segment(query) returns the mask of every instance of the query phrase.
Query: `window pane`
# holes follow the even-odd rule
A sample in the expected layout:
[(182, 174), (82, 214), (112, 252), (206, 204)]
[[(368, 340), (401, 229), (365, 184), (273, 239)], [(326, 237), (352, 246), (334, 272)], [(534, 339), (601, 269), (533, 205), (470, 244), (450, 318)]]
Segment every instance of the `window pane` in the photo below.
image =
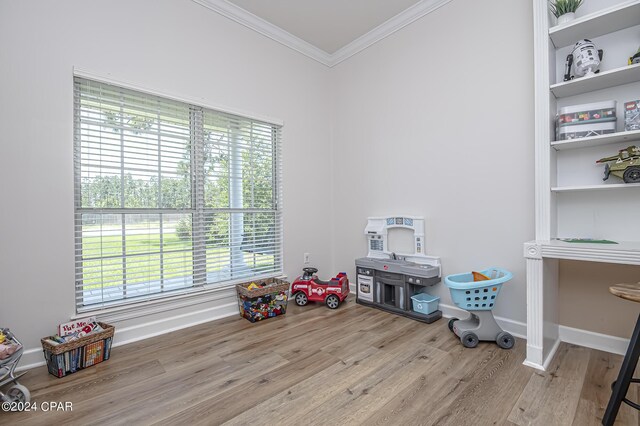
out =
[(276, 270), (279, 266), (279, 256), (280, 235), (279, 222), (277, 213), (273, 212), (263, 213), (244, 213), (243, 222), (243, 237), (241, 245), (241, 249), (244, 254), (244, 262), (253, 274), (262, 274)]
[(110, 90), (109, 86), (96, 83), (86, 87), (79, 93), (77, 103), (77, 118), (79, 122), (80, 168), (82, 208), (191, 208), (191, 175), (190, 110), (188, 106), (125, 90), (121, 92)]
[(190, 228), (191, 214), (83, 214), (82, 219), (82, 245), (81, 266), (82, 294), (84, 304), (98, 303), (142, 296), (193, 286), (193, 253), (190, 229), (181, 234), (181, 226)]
[(204, 178), (205, 176), (204, 188), (205, 206), (208, 208), (228, 208), (230, 204), (229, 195), (230, 159), (229, 131), (220, 120), (205, 119), (204, 131)]
[(122, 303), (127, 300), (147, 300), (153, 295), (207, 285), (223, 285), (232, 280), (278, 274), (282, 271), (280, 215), (277, 202), (276, 161), (279, 128), (273, 125), (76, 77), (75, 96), (76, 262), (77, 303), (79, 308)]
[(263, 147), (257, 148), (252, 148), (250, 143), (247, 147), (243, 147), (242, 153), (243, 175), (242, 173), (243, 201), (243, 207), (254, 209), (274, 209), (274, 201), (273, 184), (274, 180), (273, 171), (273, 158), (271, 150)]

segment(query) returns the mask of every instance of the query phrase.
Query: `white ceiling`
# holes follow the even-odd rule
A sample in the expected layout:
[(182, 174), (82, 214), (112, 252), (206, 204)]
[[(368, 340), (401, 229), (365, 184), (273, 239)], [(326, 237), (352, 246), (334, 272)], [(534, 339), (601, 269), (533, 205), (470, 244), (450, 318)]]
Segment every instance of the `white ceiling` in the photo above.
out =
[(327, 66), (331, 68), (415, 21), (447, 4), (454, 0), (191, 0), (201, 5)]
[(227, 0), (274, 25), (330, 54), (335, 52), (420, 1), (421, 0), (267, 0)]

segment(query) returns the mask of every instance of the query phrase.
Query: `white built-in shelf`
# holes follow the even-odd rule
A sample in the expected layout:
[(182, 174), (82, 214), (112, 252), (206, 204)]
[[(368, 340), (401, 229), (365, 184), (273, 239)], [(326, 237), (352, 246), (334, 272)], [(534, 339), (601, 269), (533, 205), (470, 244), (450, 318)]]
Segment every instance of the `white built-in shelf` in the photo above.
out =
[(620, 242), (616, 244), (570, 243), (556, 240), (539, 242), (537, 243), (541, 245), (541, 253), (543, 257), (550, 258), (576, 260), (602, 262), (624, 264), (640, 265), (640, 242)]
[[(553, 192), (564, 192), (587, 191), (602, 190), (623, 189), (640, 188), (640, 183), (630, 184), (620, 183), (622, 184), (605, 184), (595, 185), (573, 186), (566, 186), (552, 187), (551, 190)], [(614, 176), (612, 179), (616, 179)]]
[(640, 64), (633, 64), (635, 65), (626, 66), (602, 72), (589, 77), (583, 77), (568, 81), (551, 85), (550, 89), (553, 95), (557, 98), (563, 98), (622, 85), (640, 81)]
[(585, 148), (599, 146), (610, 145), (625, 142), (630, 142), (640, 140), (640, 130), (632, 131), (620, 132), (576, 139), (557, 141), (551, 142), (551, 146), (558, 151), (564, 150)]
[(593, 13), (584, 16), (568, 23), (556, 26), (549, 29), (549, 36), (556, 48), (560, 48), (571, 45), (584, 38), (590, 39), (640, 24), (640, 0), (630, 1)]

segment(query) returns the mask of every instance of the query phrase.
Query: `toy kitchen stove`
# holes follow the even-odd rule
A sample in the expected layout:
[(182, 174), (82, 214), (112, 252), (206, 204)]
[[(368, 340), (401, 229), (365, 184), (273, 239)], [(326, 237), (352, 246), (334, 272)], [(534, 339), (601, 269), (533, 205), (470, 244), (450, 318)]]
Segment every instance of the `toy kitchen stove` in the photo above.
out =
[[(369, 218), (365, 233), (367, 235), (368, 255), (355, 261), (357, 274), (356, 295), (356, 303), (388, 311), (428, 323), (434, 322), (443, 316), (440, 310), (435, 310), (427, 312), (416, 310), (411, 297), (428, 296), (425, 289), (440, 282), (441, 278), (440, 258), (424, 255), (424, 219), (420, 217), (404, 216), (392, 216), (394, 217)], [(389, 252), (387, 244), (388, 231), (395, 228), (401, 228), (413, 231), (413, 253), (407, 254)]]

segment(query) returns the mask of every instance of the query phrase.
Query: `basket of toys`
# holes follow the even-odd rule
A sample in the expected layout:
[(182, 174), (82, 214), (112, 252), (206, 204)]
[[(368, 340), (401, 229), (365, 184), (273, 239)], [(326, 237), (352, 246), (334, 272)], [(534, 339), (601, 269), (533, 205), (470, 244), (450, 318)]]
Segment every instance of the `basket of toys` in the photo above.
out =
[(287, 292), (291, 283), (277, 278), (270, 278), (256, 282), (241, 283), (236, 285), (240, 316), (252, 322), (285, 314), (288, 301)]
[(59, 335), (46, 337), (41, 339), (45, 359), (50, 373), (59, 378), (109, 359), (110, 353), (115, 327), (101, 322), (88, 324), (90, 329), (86, 329), (85, 334), (77, 333), (69, 339), (69, 336), (61, 337)]

